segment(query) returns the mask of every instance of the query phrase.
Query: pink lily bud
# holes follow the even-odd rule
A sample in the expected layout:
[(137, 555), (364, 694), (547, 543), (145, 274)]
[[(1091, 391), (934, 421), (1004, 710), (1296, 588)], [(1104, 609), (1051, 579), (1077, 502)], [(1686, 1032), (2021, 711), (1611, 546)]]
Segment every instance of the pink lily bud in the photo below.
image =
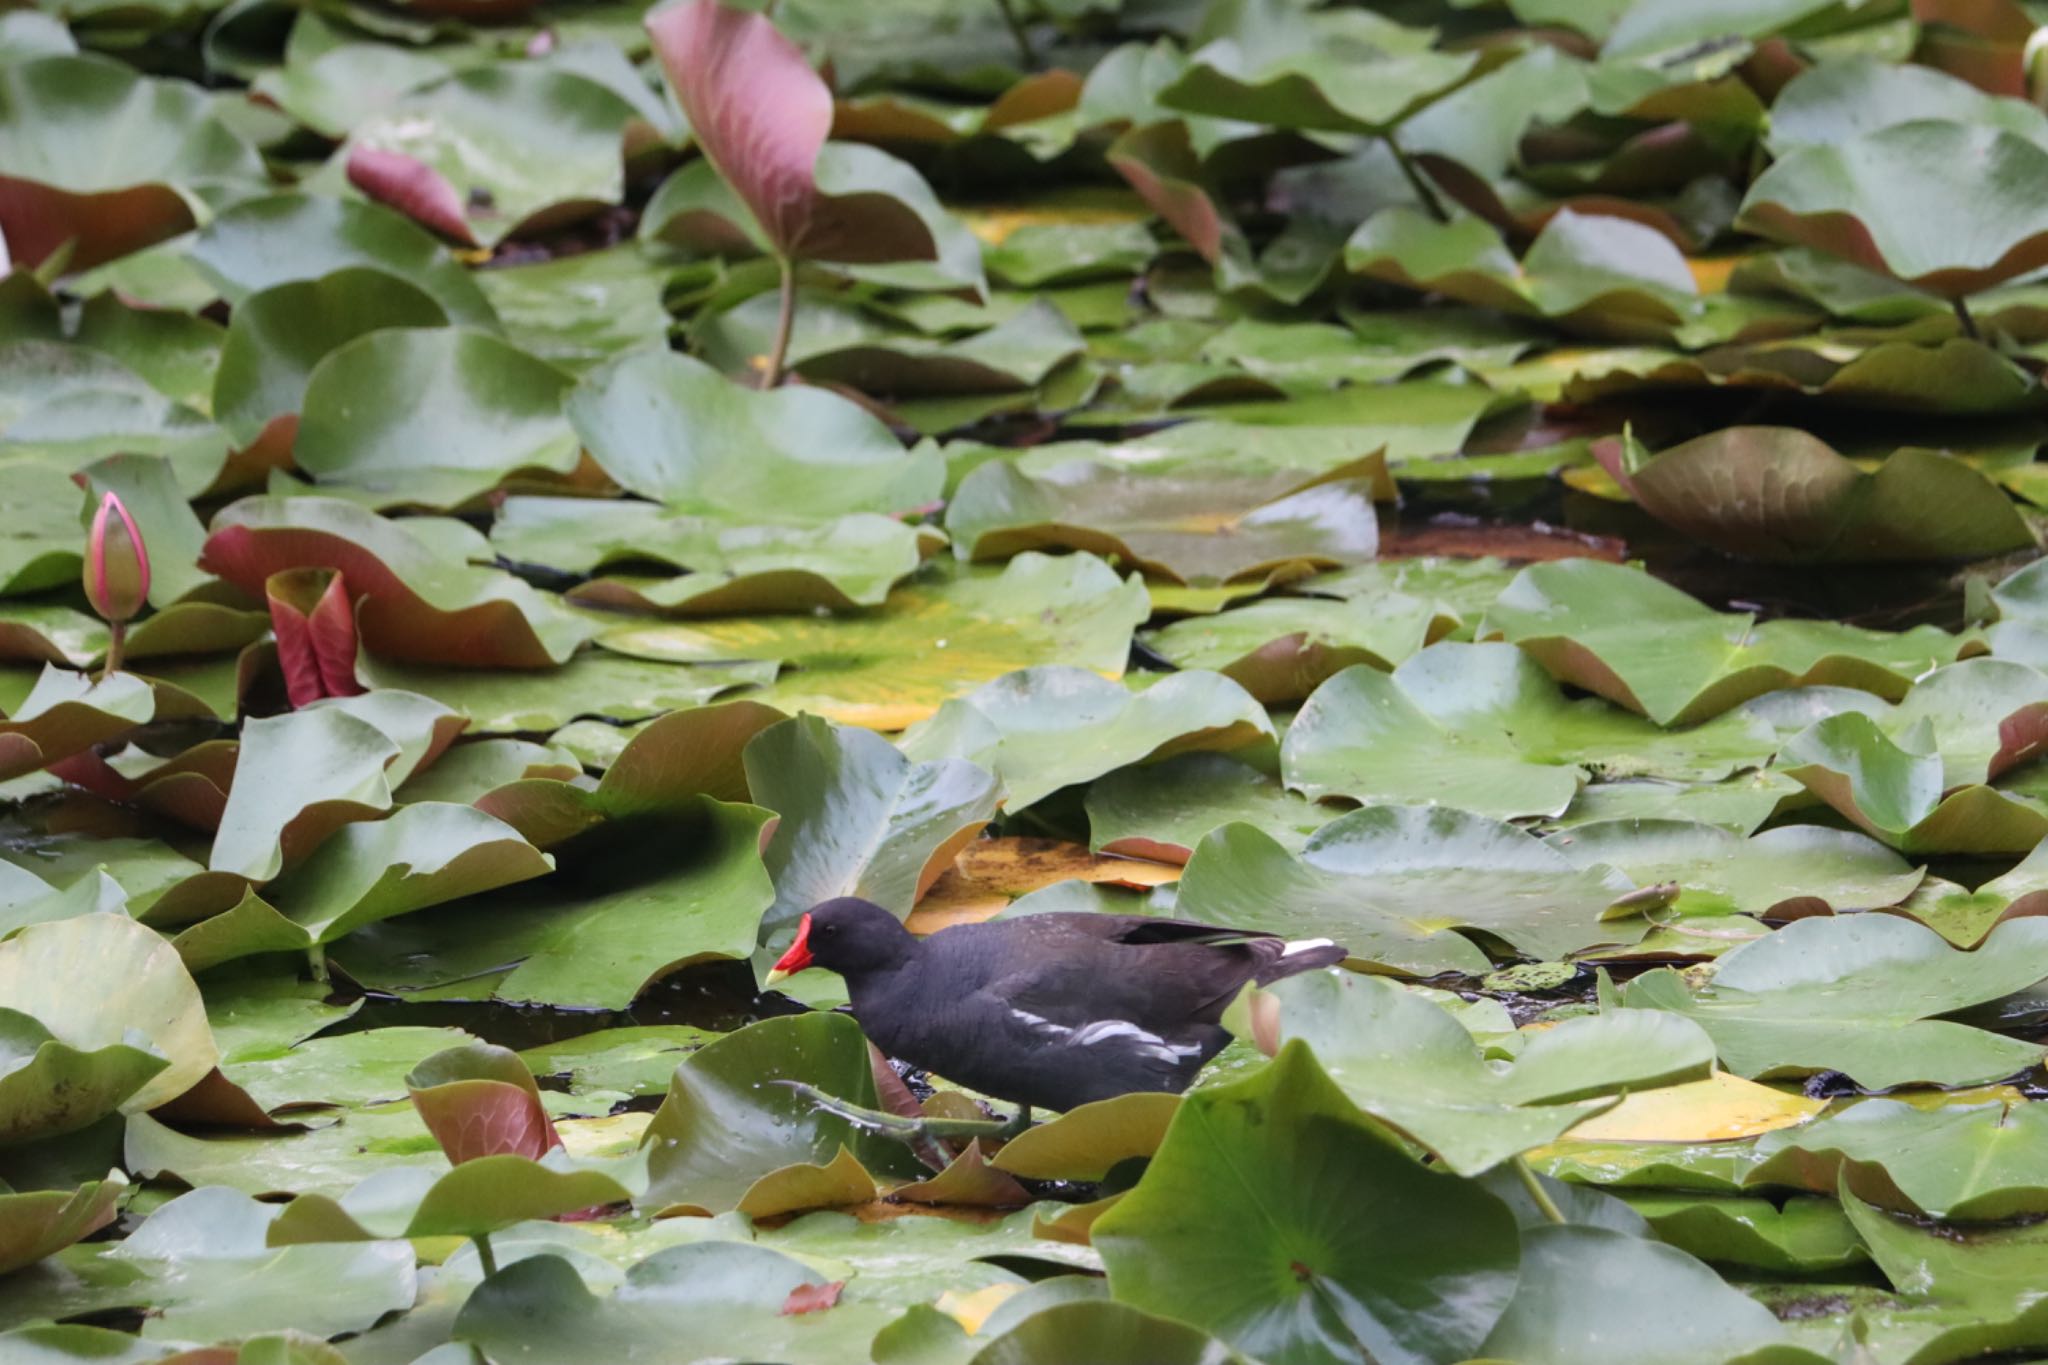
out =
[(109, 623), (124, 624), (140, 612), (146, 602), (150, 583), (150, 567), (142, 536), (120, 498), (114, 492), (106, 492), (92, 522), (84, 568), (84, 592), (95, 611)]

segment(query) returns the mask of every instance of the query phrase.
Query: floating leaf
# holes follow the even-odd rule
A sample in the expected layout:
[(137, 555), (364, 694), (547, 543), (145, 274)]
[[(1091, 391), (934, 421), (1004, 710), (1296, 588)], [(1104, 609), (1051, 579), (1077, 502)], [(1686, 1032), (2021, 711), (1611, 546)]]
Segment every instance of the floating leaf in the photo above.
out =
[(1354, 957), (1406, 975), (1429, 976), (1448, 971), (1483, 974), (1491, 965), (1481, 948), (1456, 930), (1476, 930), (1538, 960), (1555, 960), (1595, 944), (1635, 942), (1647, 926), (1605, 916), (1634, 884), (1611, 868), (1581, 869), (1531, 835), (1484, 818), (1449, 809), (1387, 806), (1352, 811), (1319, 828), (1297, 856), (1249, 825), (1227, 825), (1208, 834), (1197, 847), (1180, 884), (1176, 911), (1187, 918), (1298, 937), (1328, 937), (1346, 946)]
[(254, 152), (222, 121), (203, 92), (184, 82), (142, 76), (116, 61), (94, 56), (51, 55), (9, 64), (0, 78), (0, 138), (8, 148), (6, 173), (0, 176), (0, 221), (14, 259), (33, 267), (70, 242), (69, 267), (78, 270), (116, 258), (187, 230), (205, 217), (208, 200), (261, 184), (264, 172)]
[[(86, 914), (46, 924), (30, 925), (0, 943), (0, 996), (14, 1016), (27, 1016), (61, 1049), (98, 1058), (97, 1067), (116, 1063), (119, 1049), (145, 1056), (144, 1047), (165, 1063), (116, 1102), (124, 1113), (137, 1113), (178, 1097), (213, 1069), (218, 1055), (197, 987), (171, 947), (154, 932), (119, 914)], [(78, 983), (92, 978), (120, 982), (118, 996), (80, 992)], [(48, 1075), (53, 1083), (74, 1084), (78, 1076), (56, 1075), (42, 1069), (43, 1043), (35, 1049), (30, 1074)]]
[(2048, 1173), (2039, 1168), (2037, 1131), (2048, 1114), (2027, 1103), (1958, 1104), (1928, 1110), (1888, 1099), (1871, 1099), (1788, 1133), (1768, 1136), (1758, 1144), (1759, 1163), (1750, 1178), (1758, 1185), (1784, 1185), (1830, 1193), (1842, 1188), (1880, 1207), (1942, 1219), (1998, 1221), (2038, 1214), (2048, 1207)]
[(948, 703), (903, 736), (903, 750), (914, 759), (968, 758), (998, 776), (1012, 811), (1024, 808), (1065, 787), (1093, 779), (1113, 768), (1193, 750), (1238, 748), (1272, 734), (1271, 722), (1250, 695), (1219, 674), (1177, 673), (1137, 693), (1085, 669), (1049, 665), (1012, 672)]
[(1457, 618), (1446, 615), (1439, 603), (1392, 593), (1386, 597), (1333, 600), (1306, 597), (1265, 599), (1210, 615), (1187, 618), (1141, 636), (1145, 644), (1179, 668), (1207, 668), (1222, 672), (1267, 704), (1303, 700), (1332, 675), (1359, 663), (1387, 671), (1455, 628)]
[(1287, 791), (1279, 780), (1226, 754), (1193, 752), (1144, 766), (1119, 769), (1090, 785), (1086, 799), (1093, 848), (1099, 851), (1185, 863), (1203, 836), (1224, 825), (1239, 822), (1256, 827), (1293, 852), (1298, 852), (1308, 836), (1339, 813)]
[[(932, 451), (906, 451), (877, 418), (836, 394), (799, 388), (759, 392), (736, 386), (699, 361), (667, 351), (627, 355), (590, 374), (569, 401), (568, 414), (593, 457), (621, 486), (685, 512), (746, 524), (817, 522), (855, 511), (902, 512), (936, 500), (943, 480), (940, 464)], [(691, 0), (691, 4), (717, 8), (710, 0)]]
[(825, 1161), (848, 1151), (871, 1171), (911, 1174), (915, 1167), (903, 1146), (867, 1135), (776, 1082), (795, 1079), (863, 1108), (879, 1107), (866, 1043), (851, 1018), (833, 1014), (813, 1014), (760, 1021), (691, 1055), (677, 1068), (667, 1096), (648, 1131), (649, 1186), (642, 1205), (655, 1210), (680, 1205), (719, 1210), (740, 1206), (757, 1185), (788, 1169)]
[(1783, 241), (1810, 246), (1943, 297), (1960, 298), (2048, 265), (2048, 217), (2024, 190), (2048, 173), (2048, 148), (1991, 125), (1923, 120), (1899, 124), (1844, 141), (1795, 148), (1757, 179), (1746, 195), (1737, 225)]
[(412, 327), (377, 330), (342, 343), (320, 360), (307, 378), (293, 453), (297, 464), (323, 485), (338, 485), (377, 505), (456, 506), (513, 476), (569, 475), (580, 457), (580, 442), (562, 415), (562, 402), (573, 381), (569, 375), (485, 332)]
[(604, 648), (651, 660), (704, 663), (778, 660), (790, 671), (761, 697), (788, 710), (810, 709), (837, 721), (883, 729), (901, 728), (932, 715), (942, 703), (1013, 670), (1059, 660), (1113, 677), (1122, 676), (1131, 630), (1151, 612), (1141, 579), (1120, 577), (1099, 559), (1085, 554), (1056, 558), (1027, 552), (996, 574), (968, 570), (895, 589), (882, 610), (863, 614), (735, 618), (696, 623), (616, 627), (599, 637)]
[(1767, 915), (1791, 918), (1804, 913), (1867, 910), (1898, 904), (1910, 896), (1926, 874), (1872, 839), (1850, 832), (1805, 825), (1783, 826), (1746, 839), (1728, 829), (1681, 820), (1617, 820), (1577, 825), (1547, 841), (1579, 866), (1615, 866), (1644, 886), (1673, 882), (1679, 889), (1674, 905), (1680, 912)]
[(1499, 635), (1522, 648), (1560, 681), (1588, 689), (1664, 725), (1695, 724), (1767, 692), (1806, 685), (1854, 688), (1894, 700), (1904, 696), (1914, 679), (1954, 660), (1964, 642), (1932, 626), (1899, 633), (1867, 630), (1836, 622), (1781, 619), (1759, 622), (1752, 613), (1718, 613), (1645, 572), (1583, 558), (1528, 566), (1488, 608), (1481, 633)]
[(1777, 744), (1768, 725), (1743, 713), (1718, 717), (1689, 730), (1666, 732), (1649, 721), (1596, 700), (1569, 701), (1534, 662), (1511, 646), (1445, 643), (1428, 647), (1386, 675), (1366, 666), (1353, 666), (1323, 683), (1305, 703), (1282, 744), (1282, 766), (1289, 786), (1315, 798), (1339, 794), (1361, 800), (1431, 802), (1502, 817), (1560, 814), (1569, 806), (1587, 768), (1611, 777), (1647, 775), (1712, 780), (1765, 761)]
[(904, 915), (991, 818), (1002, 800), (1002, 783), (987, 770), (958, 757), (918, 763), (873, 733), (833, 726), (814, 716), (801, 716), (766, 729), (749, 742), (744, 754), (751, 797), (780, 817), (763, 857), (776, 886), (776, 903), (764, 921), (764, 932), (779, 931), (816, 903), (855, 895)]
[[(343, 150), (350, 178), (367, 192), (467, 246), (492, 245), (507, 236), (571, 222), (623, 197), (621, 141), (635, 108), (601, 84), (571, 71), (530, 62), (507, 62), (475, 67), (404, 95), (355, 126)], [(423, 193), (447, 204), (453, 213), (431, 216), (414, 207)], [(403, 172), (396, 184), (371, 170), (382, 164)]]
[(252, 890), (233, 909), (179, 932), (173, 943), (195, 971), (256, 952), (311, 949), (331, 942), (367, 924), (546, 874), (553, 864), (503, 822), (470, 807), (427, 801), (402, 806), (387, 819), (345, 825), (294, 870), (258, 894)]
[(1803, 919), (1723, 956), (1708, 988), (1691, 992), (1676, 973), (1664, 968), (1637, 978), (1624, 988), (1623, 999), (1631, 1007), (1667, 1009), (1689, 1015), (1708, 1030), (1727, 1068), (1743, 1076), (1804, 1075), (1826, 1070), (1842, 1071), (1864, 1086), (1881, 1089), (1913, 1083), (1959, 1086), (1999, 1079), (2029, 1067), (2043, 1055), (2042, 1047), (1934, 1017), (2022, 990), (2048, 968), (2048, 925), (2028, 918), (2001, 925), (1975, 954), (1953, 949), (1935, 931), (1891, 914)]
[(1622, 1010), (1566, 1020), (1532, 1038), (1511, 1063), (1489, 1062), (1473, 1037), (1448, 1012), (1399, 986), (1371, 977), (1312, 972), (1277, 986), (1280, 1038), (1305, 1040), (1335, 1084), (1361, 1108), (1424, 1145), (1457, 1175), (1475, 1175), (1562, 1135), (1579, 1122), (1612, 1107), (1622, 1093), (1650, 1089), (1703, 1076), (1713, 1068), (1713, 1042), (1695, 1025), (1670, 1027), (1674, 1021), (1651, 1011)]
[(271, 575), (287, 569), (324, 568), (340, 571), (357, 606), (357, 624), (365, 649), (403, 661), (477, 667), (546, 668), (566, 662), (589, 632), (588, 627), (534, 589), (507, 574), (471, 566), (366, 509), (333, 498), (245, 498), (216, 514), (201, 565), (256, 596)]
[(128, 1184), (118, 1172), (110, 1171), (104, 1180), (89, 1183), (72, 1190), (38, 1190), (15, 1193), (0, 1186), (0, 1276), (19, 1270), (60, 1251), (112, 1222), (117, 1216), (117, 1205)]
[(1896, 450), (1871, 474), (1805, 431), (1786, 427), (1733, 426), (1649, 456), (1635, 446), (1623, 482), (1640, 506), (1678, 531), (1731, 554), (1778, 563), (1950, 560), (1982, 557), (2035, 546), (2034, 534), (2004, 491), (1987, 476), (1949, 453), (1912, 447)]
[[(1454, 1360), (1472, 1355), (1513, 1292), (1517, 1259), (1513, 1220), (1505, 1205), (1474, 1184), (1424, 1169), (1355, 1110), (1302, 1044), (1286, 1047), (1272, 1065), (1233, 1085), (1199, 1090), (1184, 1101), (1146, 1175), (1091, 1231), (1118, 1301), (1211, 1331), (1261, 1359), (1299, 1365), (1356, 1352), (1369, 1340), (1374, 1358), (1390, 1361)], [(1313, 1182), (1293, 1178), (1304, 1168), (1318, 1172)]]

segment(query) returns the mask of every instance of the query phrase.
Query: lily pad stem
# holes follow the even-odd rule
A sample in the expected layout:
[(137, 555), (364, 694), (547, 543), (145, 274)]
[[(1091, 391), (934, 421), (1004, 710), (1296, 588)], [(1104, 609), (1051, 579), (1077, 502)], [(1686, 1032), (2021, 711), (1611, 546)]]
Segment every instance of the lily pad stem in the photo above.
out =
[(307, 958), (312, 980), (323, 985), (328, 984), (330, 979), (324, 944), (316, 943), (307, 948)]
[(1516, 1173), (1539, 1210), (1552, 1224), (1563, 1225), (1568, 1221), (1543, 1185), (1539, 1177), (1523, 1156), (1516, 1155), (1512, 1162)]
[(126, 622), (117, 621), (109, 623), (109, 640), (102, 672), (103, 677), (111, 676), (120, 671), (124, 661), (124, 654), (126, 627)]
[(1963, 298), (1959, 297), (1952, 299), (1952, 308), (1964, 336), (1973, 341), (1982, 341), (1981, 334)]
[(1017, 47), (1024, 69), (1028, 71), (1037, 69), (1037, 58), (1031, 44), (1028, 32), (1015, 7), (1016, 0), (996, 0), (997, 5)]
[(796, 303), (797, 287), (794, 261), (785, 255), (777, 258), (780, 269), (780, 305), (776, 331), (761, 382), (761, 389), (772, 389), (780, 384), (792, 333)]
[(475, 1235), (472, 1240), (486, 1277), (493, 1276), (498, 1273), (498, 1266), (488, 1233)]
[(1450, 216), (1441, 199), (1393, 133), (1389, 131), (1381, 136), (1396, 160), (1398, 166), (1432, 217), (1440, 223), (1449, 223)]

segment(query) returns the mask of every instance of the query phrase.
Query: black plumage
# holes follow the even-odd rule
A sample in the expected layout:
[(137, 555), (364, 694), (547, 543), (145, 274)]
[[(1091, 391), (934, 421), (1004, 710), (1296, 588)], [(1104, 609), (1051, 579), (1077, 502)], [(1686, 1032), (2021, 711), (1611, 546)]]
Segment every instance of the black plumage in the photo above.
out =
[(882, 1051), (982, 1093), (1027, 1105), (1061, 1110), (1132, 1091), (1181, 1091), (1229, 1040), (1220, 1016), (1242, 987), (1341, 962), (1346, 950), (1324, 939), (1292, 943), (1275, 936), (1162, 918), (1081, 913), (1049, 913), (950, 927), (918, 940), (890, 912), (859, 898), (841, 898), (814, 907), (770, 979), (814, 965), (839, 972), (847, 982), (853, 1014)]

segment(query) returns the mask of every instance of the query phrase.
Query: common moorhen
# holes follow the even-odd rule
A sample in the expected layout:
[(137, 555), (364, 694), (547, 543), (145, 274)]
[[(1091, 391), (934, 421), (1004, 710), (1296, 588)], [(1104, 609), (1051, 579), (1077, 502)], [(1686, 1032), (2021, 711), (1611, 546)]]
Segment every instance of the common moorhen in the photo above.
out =
[(996, 1098), (1059, 1110), (1133, 1091), (1182, 1091), (1229, 1039), (1220, 1017), (1242, 987), (1341, 962), (1347, 951), (1326, 938), (1291, 942), (1274, 935), (1155, 917), (1083, 913), (1049, 913), (949, 927), (920, 940), (884, 908), (857, 897), (823, 901), (802, 918), (795, 940), (766, 977), (767, 985), (812, 966), (834, 970), (846, 979), (854, 1017), (882, 1051)]

